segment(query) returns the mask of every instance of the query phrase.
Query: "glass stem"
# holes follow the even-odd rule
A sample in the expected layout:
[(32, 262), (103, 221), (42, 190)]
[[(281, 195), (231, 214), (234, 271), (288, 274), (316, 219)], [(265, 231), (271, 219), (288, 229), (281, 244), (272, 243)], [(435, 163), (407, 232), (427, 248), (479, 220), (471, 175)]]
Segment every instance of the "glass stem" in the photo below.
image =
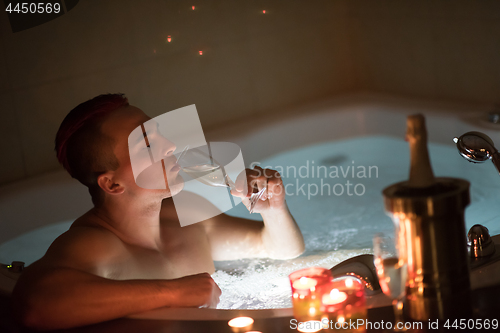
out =
[(405, 320), (404, 322), (403, 313), (403, 298), (405, 297), (399, 297), (395, 299), (394, 299), (392, 303), (394, 312), (395, 319), (394, 326), (394, 331), (405, 331), (404, 326)]

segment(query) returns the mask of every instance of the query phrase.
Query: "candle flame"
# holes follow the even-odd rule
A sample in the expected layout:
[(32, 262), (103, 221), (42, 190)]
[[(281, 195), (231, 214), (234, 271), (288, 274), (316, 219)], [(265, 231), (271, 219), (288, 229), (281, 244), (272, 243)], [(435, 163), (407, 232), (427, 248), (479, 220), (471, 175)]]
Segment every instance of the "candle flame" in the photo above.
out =
[(338, 304), (344, 302), (347, 298), (347, 294), (344, 292), (342, 292), (335, 288), (331, 290), (329, 294), (327, 294), (323, 295), (322, 300), (323, 304), (328, 305), (333, 305)]
[(304, 277), (302, 277), (294, 282), (293, 284), (293, 288), (298, 289), (309, 289), (312, 291), (314, 291), (317, 284), (317, 281), (314, 279), (306, 277), (302, 276)]
[(238, 317), (231, 319), (228, 323), (229, 327), (240, 328), (246, 327), (252, 324), (253, 324), (254, 320), (250, 317)]

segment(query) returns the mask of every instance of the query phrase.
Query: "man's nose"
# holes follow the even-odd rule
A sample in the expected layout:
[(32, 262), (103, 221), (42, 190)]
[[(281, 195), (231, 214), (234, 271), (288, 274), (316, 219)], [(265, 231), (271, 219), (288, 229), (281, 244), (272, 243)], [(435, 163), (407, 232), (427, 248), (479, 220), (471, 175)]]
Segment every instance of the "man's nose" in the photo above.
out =
[(162, 137), (161, 144), (162, 155), (165, 156), (172, 156), (174, 152), (176, 149), (176, 145), (171, 141), (166, 138)]

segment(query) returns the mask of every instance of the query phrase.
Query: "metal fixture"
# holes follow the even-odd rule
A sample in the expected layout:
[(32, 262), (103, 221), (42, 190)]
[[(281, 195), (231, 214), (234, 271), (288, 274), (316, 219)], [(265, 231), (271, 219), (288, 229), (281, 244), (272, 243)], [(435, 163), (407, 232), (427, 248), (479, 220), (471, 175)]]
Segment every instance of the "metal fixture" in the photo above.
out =
[(0, 264), (0, 268), (4, 268), (13, 273), (20, 273), (22, 272), (24, 268), (25, 262), (19, 261), (12, 261), (10, 265), (2, 264)]
[(469, 229), (468, 236), (468, 241), (469, 253), (472, 258), (478, 258), (489, 257), (495, 253), (495, 245), (492, 240), (489, 234), (489, 230), (485, 227), (479, 224), (476, 224)]
[(351, 276), (360, 280), (365, 286), (366, 293), (370, 296), (381, 292), (381, 290), (374, 263), (374, 258), (372, 254), (364, 254), (346, 260), (338, 264), (332, 268), (330, 270), (334, 278), (345, 276)]
[(452, 140), (456, 143), (460, 155), (470, 162), (476, 163), (480, 163), (491, 159), (497, 170), (500, 174), (500, 155), (493, 142), (485, 133), (471, 131), (473, 132), (468, 132), (459, 137), (456, 137)]
[(488, 122), (495, 124), (499, 124), (500, 122), (500, 111), (493, 111), (489, 113), (488, 114)]

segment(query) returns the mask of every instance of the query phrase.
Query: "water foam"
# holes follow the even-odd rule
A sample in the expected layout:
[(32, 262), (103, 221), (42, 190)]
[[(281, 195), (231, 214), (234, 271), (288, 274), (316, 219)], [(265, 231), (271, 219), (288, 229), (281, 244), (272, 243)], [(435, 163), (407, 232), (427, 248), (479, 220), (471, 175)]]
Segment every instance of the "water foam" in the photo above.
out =
[(268, 260), (264, 259), (240, 261), (231, 263), (227, 262), (218, 264), (218, 269), (212, 276), (223, 292), (217, 309), (262, 309), (291, 307), (291, 289), (288, 275), (292, 272), (307, 267), (316, 266), (330, 268), (347, 259), (358, 255), (371, 253), (371, 249), (363, 249), (359, 250), (338, 250), (320, 254), (303, 256), (287, 261)]

